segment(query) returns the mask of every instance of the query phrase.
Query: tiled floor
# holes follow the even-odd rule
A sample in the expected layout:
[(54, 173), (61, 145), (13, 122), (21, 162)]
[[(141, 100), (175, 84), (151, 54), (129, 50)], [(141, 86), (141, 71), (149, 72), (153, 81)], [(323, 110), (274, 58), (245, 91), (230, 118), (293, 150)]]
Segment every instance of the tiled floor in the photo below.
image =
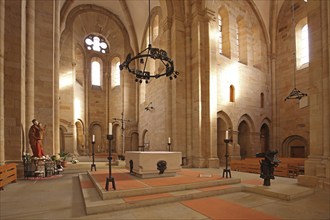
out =
[[(119, 211), (94, 215), (86, 215), (78, 177), (78, 173), (90, 170), (90, 163), (79, 163), (74, 165), (70, 165), (64, 172), (63, 176), (56, 178), (45, 180), (32, 179), (30, 180), (19, 180), (15, 183), (6, 186), (4, 190), (0, 192), (0, 219), (108, 219), (317, 219), (330, 219), (330, 196), (328, 192), (318, 190), (312, 195), (299, 199), (287, 201), (247, 192), (239, 192), (193, 200), (184, 201), (126, 210)], [(236, 172), (232, 171), (232, 176), (241, 178), (243, 183), (252, 184), (260, 184), (259, 176), (255, 174), (251, 174)], [(296, 179), (276, 177), (272, 182), (275, 186), (277, 183), (284, 184), (288, 186), (296, 185)], [(192, 169), (195, 171), (200, 171), (212, 173), (215, 175), (221, 174), (222, 169)], [(97, 162), (97, 169), (99, 170), (108, 168), (104, 162)]]

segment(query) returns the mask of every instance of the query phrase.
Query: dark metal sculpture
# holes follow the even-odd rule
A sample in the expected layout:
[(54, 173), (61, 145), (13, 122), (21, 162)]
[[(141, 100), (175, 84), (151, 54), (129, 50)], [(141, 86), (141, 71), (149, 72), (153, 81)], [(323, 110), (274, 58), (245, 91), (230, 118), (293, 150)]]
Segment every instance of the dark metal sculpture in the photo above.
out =
[(271, 151), (273, 150), (268, 150), (267, 152), (263, 153), (257, 153), (255, 157), (260, 158), (264, 157), (265, 159), (260, 161), (260, 178), (263, 178), (264, 180), (263, 186), (270, 186), (270, 179), (275, 179), (274, 176), (274, 168), (275, 168), (279, 165), (280, 161), (276, 156), (276, 155), (278, 152), (277, 150)]
[(161, 160), (157, 162), (157, 170), (159, 170), (159, 174), (163, 174), (164, 172), (167, 168), (167, 162), (165, 160)]

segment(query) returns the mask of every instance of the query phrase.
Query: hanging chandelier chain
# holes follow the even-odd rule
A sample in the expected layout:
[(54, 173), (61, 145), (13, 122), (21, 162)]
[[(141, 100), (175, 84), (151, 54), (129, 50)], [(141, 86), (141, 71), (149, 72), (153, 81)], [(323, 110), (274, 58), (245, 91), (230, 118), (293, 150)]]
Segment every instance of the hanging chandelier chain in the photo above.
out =
[(302, 92), (296, 88), (296, 67), (297, 69), (296, 62), (296, 46), (295, 27), (295, 7), (294, 0), (292, 0), (292, 35), (294, 44), (293, 53), (293, 63), (294, 67), (293, 72), (293, 89), (288, 96), (284, 99), (285, 101), (289, 99), (296, 99), (300, 100), (302, 97), (307, 96), (307, 94)]
[[(143, 79), (147, 84), (152, 77), (157, 79), (163, 76), (167, 77), (171, 80), (177, 78), (179, 72), (174, 70), (174, 63), (168, 55), (166, 51), (162, 49), (157, 48), (153, 48), (151, 44), (152, 40), (151, 39), (151, 5), (150, 0), (148, 1), (149, 15), (148, 19), (149, 27), (149, 35), (148, 44), (147, 48), (138, 53), (136, 56), (132, 56), (131, 53), (128, 54), (124, 62), (119, 65), (120, 70), (127, 69), (129, 73), (135, 74), (135, 81), (142, 83)], [(147, 65), (149, 58), (151, 58), (156, 61), (164, 67), (155, 68), (155, 69), (159, 70), (162, 69), (166, 71), (162, 73), (155, 72), (157, 71), (151, 72), (151, 67)], [(133, 64), (130, 66), (131, 62)], [(156, 63), (155, 66), (156, 67)]]
[[(295, 43), (295, 11), (294, 0), (292, 0), (292, 30), (294, 41)], [(294, 69), (293, 76), (293, 80), (294, 88), (296, 88), (296, 75), (295, 77), (296, 73), (296, 58), (295, 47), (293, 50), (293, 58), (294, 64), (293, 64), (294, 66), (293, 71)]]
[(149, 45), (151, 45), (151, 19), (150, 10), (151, 12), (150, 5), (150, 0), (149, 1), (148, 5), (149, 15)]

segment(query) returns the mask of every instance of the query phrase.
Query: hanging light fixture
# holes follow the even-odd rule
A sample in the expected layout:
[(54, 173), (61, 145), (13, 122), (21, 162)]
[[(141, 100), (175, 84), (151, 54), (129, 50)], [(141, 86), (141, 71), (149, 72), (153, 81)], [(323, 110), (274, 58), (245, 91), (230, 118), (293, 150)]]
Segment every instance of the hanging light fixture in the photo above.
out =
[[(135, 81), (142, 83), (143, 79), (147, 84), (151, 78), (158, 78), (164, 76), (169, 77), (170, 81), (171, 80), (179, 75), (179, 72), (174, 70), (174, 62), (168, 56), (166, 51), (158, 48), (153, 48), (151, 44), (151, 36), (150, 32), (151, 28), (150, 21), (150, 0), (149, 1), (149, 43), (147, 48), (140, 52), (134, 57), (130, 54), (128, 54), (125, 61), (119, 66), (120, 70), (127, 69), (130, 73), (134, 74), (136, 78)], [(161, 73), (153, 72), (147, 69), (148, 60), (150, 59), (158, 60), (165, 68), (165, 71)], [(136, 64), (142, 68), (137, 68), (133, 66), (130, 66), (131, 63)]]
[[(295, 77), (296, 71), (296, 55), (294, 51), (293, 56), (293, 57), (295, 61), (293, 74), (293, 78), (294, 88), (291, 92), (285, 99), (285, 101), (289, 99), (296, 99), (300, 100), (302, 97), (307, 96), (307, 94), (302, 92), (296, 88), (296, 81)], [(292, 27), (294, 35), (292, 36), (295, 36), (295, 26), (294, 9), (295, 11), (294, 5), (294, 1), (292, 1)]]

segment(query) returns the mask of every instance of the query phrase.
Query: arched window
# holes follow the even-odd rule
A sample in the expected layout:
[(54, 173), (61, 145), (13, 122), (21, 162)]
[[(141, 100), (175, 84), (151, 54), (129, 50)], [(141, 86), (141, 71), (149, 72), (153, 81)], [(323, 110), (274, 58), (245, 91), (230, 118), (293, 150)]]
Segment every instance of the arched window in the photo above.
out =
[(223, 52), (223, 47), (222, 32), (222, 18), (219, 14), (218, 17), (218, 33), (219, 31), (218, 45), (219, 53), (222, 54)]
[(97, 61), (92, 61), (91, 66), (91, 71), (92, 85), (95, 86), (101, 86), (101, 66), (99, 62)]
[(260, 107), (263, 108), (264, 108), (264, 93), (261, 93), (260, 96)]
[(244, 20), (242, 17), (238, 17), (240, 18), (237, 18), (236, 37), (236, 42), (238, 58), (239, 62), (246, 64), (247, 64), (247, 36), (246, 25)]
[(296, 48), (296, 68), (299, 69), (307, 67), (309, 63), (309, 41), (308, 30), (307, 17), (305, 17), (298, 22), (295, 28)]
[(239, 43), (240, 43), (239, 39), (240, 41), (239, 36), (239, 29), (238, 24), (237, 24), (235, 32), (236, 32), (236, 39), (235, 43), (237, 50), (236, 48), (237, 51), (237, 55), (239, 59), (239, 54), (240, 48)]
[[(219, 53), (227, 57), (227, 58), (231, 58), (231, 51), (230, 40), (229, 21), (229, 14), (226, 8), (225, 7), (221, 7), (219, 10), (218, 14), (218, 22), (219, 34), (221, 30), (221, 51), (220, 48), (220, 35), (219, 38)], [(219, 19), (220, 17), (221, 19), (220, 21)]]
[(112, 88), (118, 86), (120, 86), (120, 71), (119, 67), (120, 63), (120, 59), (117, 57), (116, 57), (112, 60), (111, 65), (111, 86)]
[(100, 36), (98, 36), (91, 34), (85, 38), (85, 46), (87, 49), (88, 50), (92, 50), (98, 52), (100, 52), (104, 54), (109, 52), (109, 48), (104, 38)]
[(158, 37), (159, 33), (159, 17), (157, 14), (154, 18), (153, 23), (153, 41)]
[(230, 98), (229, 96), (230, 102), (235, 102), (235, 87), (232, 85), (230, 85)]

